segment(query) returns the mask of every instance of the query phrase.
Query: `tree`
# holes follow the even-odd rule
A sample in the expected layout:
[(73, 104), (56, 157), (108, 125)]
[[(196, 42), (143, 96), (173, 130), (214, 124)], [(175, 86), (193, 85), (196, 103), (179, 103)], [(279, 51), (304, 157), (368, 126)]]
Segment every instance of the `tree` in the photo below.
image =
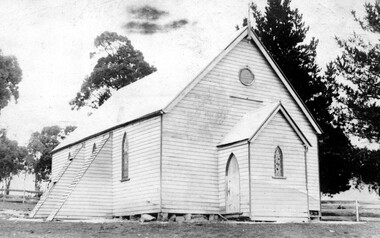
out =
[(19, 147), (17, 142), (7, 138), (7, 133), (5, 129), (1, 129), (0, 132), (0, 181), (4, 181), (7, 189), (9, 189), (10, 184), (13, 176), (17, 174), (23, 167), (24, 159), (27, 153), (25, 147)]
[[(340, 95), (337, 99), (341, 106), (338, 111), (344, 112), (346, 115), (345, 119), (348, 131), (353, 134), (362, 138), (366, 138), (370, 141), (380, 142), (380, 49), (380, 44), (365, 41), (361, 36), (354, 33), (348, 40), (337, 38), (337, 43), (343, 50), (342, 55), (338, 56), (334, 62), (335, 64), (337, 76), (344, 79), (336, 85)], [(366, 15), (363, 20), (357, 18), (354, 11), (353, 14), (356, 19), (365, 31), (379, 36), (380, 32), (380, 3), (377, 1), (374, 5), (370, 4), (365, 4)]]
[[(337, 103), (336, 110), (336, 114), (343, 118), (347, 132), (372, 142), (380, 143), (380, 45), (378, 41), (380, 30), (380, 2), (378, 1), (374, 4), (367, 3), (364, 5), (365, 11), (365, 15), (364, 19), (359, 19), (354, 11), (352, 13), (355, 19), (369, 36), (376, 36), (374, 43), (355, 33), (347, 40), (336, 38), (338, 44), (343, 50), (342, 54), (335, 59), (331, 64), (336, 76), (340, 80), (335, 82), (336, 99)], [(368, 184), (370, 189), (376, 191), (380, 196), (380, 150), (375, 151), (364, 148), (362, 149), (356, 148), (353, 163), (353, 171), (355, 179), (355, 185), (360, 188), (364, 184)]]
[(68, 126), (65, 128), (61, 128), (58, 126), (51, 126), (49, 127), (44, 127), (41, 132), (35, 132), (32, 134), (27, 147), (28, 151), (28, 155), (26, 159), (27, 170), (35, 175), (35, 187), (36, 191), (40, 190), (39, 185), (41, 181), (46, 181), (50, 179), (51, 171), (52, 156), (51, 151), (69, 134), (77, 127), (72, 126)]
[(380, 194), (380, 150), (371, 150), (364, 148), (358, 149), (357, 147), (354, 162), (354, 173), (355, 179), (354, 184), (357, 188), (362, 189), (363, 185), (369, 185), (368, 188), (371, 191), (375, 191), (379, 196)]
[[(334, 194), (349, 189), (349, 181), (352, 176), (350, 169), (350, 164), (352, 151), (352, 147), (349, 140), (342, 129), (339, 118), (334, 118), (330, 110), (334, 92), (334, 86), (333, 82), (335, 78), (332, 70), (328, 71), (323, 75), (316, 62), (316, 49), (319, 41), (313, 37), (309, 43), (305, 43), (306, 34), (309, 29), (302, 20), (302, 15), (295, 9), (290, 9), (290, 0), (268, 0), (264, 15), (258, 10), (256, 5), (252, 3), (253, 16), (256, 22), (255, 32), (270, 54), (313, 115), (324, 132), (319, 138), (319, 152), (321, 183), (321, 189), (323, 193), (330, 194)], [(246, 19), (243, 23), (243, 25), (247, 23)]]
[(16, 57), (12, 56), (7, 56), (3, 55), (2, 51), (0, 49), (0, 110), (7, 106), (9, 101), (13, 98), (17, 101), (18, 97), (19, 97), (18, 86), (22, 78), (22, 72), (17, 61)]
[(121, 36), (114, 32), (107, 32), (107, 31), (96, 37), (94, 44), (98, 52), (91, 52), (89, 57), (100, 56), (91, 74), (83, 82), (80, 90), (74, 99), (70, 101), (70, 105), (72, 105), (72, 109), (79, 109), (84, 106), (89, 106), (93, 108), (96, 108), (103, 104), (112, 94), (112, 90), (117, 90), (146, 76), (156, 71), (155, 67), (148, 64), (144, 59), (143, 54), (139, 51), (134, 49), (130, 41), (127, 37)]

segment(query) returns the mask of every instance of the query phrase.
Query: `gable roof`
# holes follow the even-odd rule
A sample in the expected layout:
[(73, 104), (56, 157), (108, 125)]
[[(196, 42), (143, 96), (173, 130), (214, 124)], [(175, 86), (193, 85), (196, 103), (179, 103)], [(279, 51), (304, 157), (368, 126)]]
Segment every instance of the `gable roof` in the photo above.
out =
[(305, 145), (312, 146), (305, 136), (294, 121), (281, 103), (282, 102), (272, 103), (262, 107), (257, 110), (245, 114), (242, 118), (226, 136), (222, 140), (217, 147), (221, 147), (237, 143), (243, 141), (253, 141), (257, 138), (260, 133), (273, 118), (277, 113), (281, 112), (284, 117), (301, 140)]
[[(171, 70), (167, 72), (158, 71), (131, 84), (124, 87), (113, 93), (112, 97), (108, 100), (88, 118), (78, 124), (78, 128), (57, 146), (52, 152), (55, 152), (90, 138), (122, 126), (133, 121), (151, 116), (169, 112), (182, 98), (186, 96), (205, 75), (227, 54), (243, 39), (248, 36), (253, 40), (297, 103), (317, 133), (323, 133), (308, 110), (287, 80), (269, 55), (252, 30), (244, 27), (234, 35), (233, 39), (227, 42), (222, 49), (216, 49), (219, 54), (215, 57), (200, 56), (188, 66), (179, 64)], [(216, 55), (214, 50), (211, 55), (212, 56)], [(181, 62), (181, 57), (178, 61)]]
[(79, 123), (77, 129), (58, 145), (53, 151), (56, 152), (66, 147), (95, 136), (102, 132), (105, 132), (122, 126), (126, 123), (140, 118), (144, 118), (153, 114), (159, 114), (164, 107), (173, 99), (178, 91), (181, 90), (186, 82), (186, 78), (171, 80), (177, 78), (169, 74), (164, 74), (157, 72), (133, 83), (113, 93), (110, 99), (108, 100), (89, 117), (85, 120)]
[(279, 67), (275, 62), (268, 52), (265, 47), (260, 41), (257, 36), (252, 30), (245, 27), (243, 31), (221, 52), (219, 54), (213, 61), (207, 65), (205, 69), (201, 71), (193, 81), (185, 88), (181, 92), (165, 109), (165, 111), (169, 111), (171, 109), (194, 88), (197, 84), (224, 56), (235, 46), (243, 39), (248, 36), (256, 44), (266, 60), (267, 60), (290, 94), (302, 111), (317, 133), (321, 135), (322, 130), (314, 118), (293, 87), (287, 79)]

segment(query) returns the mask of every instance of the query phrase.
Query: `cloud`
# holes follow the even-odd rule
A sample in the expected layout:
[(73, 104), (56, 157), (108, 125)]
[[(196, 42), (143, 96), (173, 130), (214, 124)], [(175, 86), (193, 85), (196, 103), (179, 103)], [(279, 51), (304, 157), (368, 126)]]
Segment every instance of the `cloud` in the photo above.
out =
[(169, 12), (147, 5), (140, 7), (127, 7), (128, 12), (132, 15), (132, 20), (126, 23), (124, 26), (127, 30), (129, 32), (141, 34), (151, 34), (167, 32), (185, 27), (190, 22), (186, 19), (179, 19), (170, 21), (166, 23), (161, 23), (160, 19), (164, 17), (169, 15)]
[(169, 14), (167, 11), (160, 10), (151, 6), (147, 5), (144, 5), (146, 6), (135, 8), (128, 8), (128, 12), (132, 14), (133, 18), (138, 19), (144, 20), (155, 21)]
[(184, 19), (179, 20), (173, 21), (169, 23), (164, 25), (164, 28), (168, 30), (173, 29), (178, 29), (183, 27), (189, 23), (188, 20)]
[(185, 19), (181, 19), (179, 20), (175, 20), (163, 25), (154, 23), (147, 21), (140, 22), (138, 21), (131, 21), (127, 23), (124, 27), (130, 32), (144, 34), (152, 34), (162, 32), (168, 32), (170, 31), (179, 29), (185, 26), (189, 23), (189, 21)]
[(147, 21), (143, 22), (129, 21), (125, 26), (126, 29), (130, 32), (145, 34), (153, 34), (158, 32), (162, 30), (162, 27), (159, 25), (154, 23), (148, 22)]

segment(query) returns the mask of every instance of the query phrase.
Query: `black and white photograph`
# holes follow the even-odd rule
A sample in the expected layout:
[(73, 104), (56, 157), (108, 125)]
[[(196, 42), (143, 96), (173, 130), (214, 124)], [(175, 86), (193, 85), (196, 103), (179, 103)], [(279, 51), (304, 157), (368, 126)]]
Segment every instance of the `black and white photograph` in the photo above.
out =
[(176, 0), (0, 0), (0, 237), (311, 237), (380, 237), (380, 0), (228, 0), (224, 1)]

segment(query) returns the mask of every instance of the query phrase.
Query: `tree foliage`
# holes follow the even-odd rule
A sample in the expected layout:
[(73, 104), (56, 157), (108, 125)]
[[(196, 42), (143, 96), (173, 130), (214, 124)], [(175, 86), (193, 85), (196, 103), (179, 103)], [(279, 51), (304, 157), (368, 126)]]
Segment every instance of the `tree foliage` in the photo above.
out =
[(151, 66), (145, 61), (142, 53), (133, 47), (129, 39), (114, 32), (107, 32), (107, 31), (96, 37), (94, 44), (97, 50), (98, 51), (90, 53), (91, 58), (95, 56), (100, 56), (91, 74), (83, 82), (80, 90), (74, 99), (70, 103), (73, 109), (79, 109), (84, 106), (89, 106), (93, 108), (96, 108), (103, 104), (112, 94), (112, 90), (117, 90), (146, 76), (157, 70), (154, 66)]
[(316, 48), (319, 42), (314, 38), (308, 43), (304, 43), (307, 33), (309, 29), (302, 20), (302, 15), (295, 9), (290, 9), (290, 0), (268, 0), (268, 5), (265, 9), (265, 14), (261, 13), (254, 4), (252, 5), (253, 15), (256, 21), (256, 25), (255, 32), (280, 68), (305, 103), (309, 103), (319, 96), (319, 93), (327, 88), (319, 75), (320, 69), (315, 61), (316, 55)]
[[(307, 43), (305, 43), (306, 35), (309, 29), (302, 20), (302, 16), (297, 9), (290, 9), (290, 0), (268, 0), (264, 14), (258, 10), (256, 5), (252, 3), (253, 16), (256, 22), (255, 32), (270, 54), (313, 115), (324, 132), (319, 138), (319, 150), (321, 189), (323, 193), (330, 194), (334, 194), (349, 189), (349, 181), (352, 176), (350, 168), (350, 163), (352, 152), (352, 147), (349, 140), (341, 128), (341, 123), (338, 118), (334, 118), (329, 109), (331, 105), (334, 92), (334, 86), (333, 82), (335, 79), (333, 71), (329, 70), (323, 75), (316, 62), (316, 49), (319, 41), (313, 38)], [(246, 19), (242, 24), (246, 24)]]
[(51, 151), (69, 134), (77, 127), (72, 126), (68, 126), (64, 128), (60, 128), (59, 126), (51, 126), (49, 127), (45, 127), (39, 132), (35, 132), (32, 134), (27, 147), (28, 155), (26, 161), (27, 168), (29, 172), (34, 173), (35, 177), (35, 186), (36, 190), (39, 190), (39, 183), (50, 179), (51, 171), (52, 156)]
[[(337, 104), (336, 109), (336, 113), (341, 117), (345, 124), (347, 132), (372, 142), (380, 143), (380, 45), (378, 40), (380, 32), (380, 2), (378, 1), (374, 4), (367, 3), (364, 5), (365, 11), (365, 15), (363, 19), (359, 18), (354, 11), (352, 13), (354, 18), (368, 35), (369, 37), (375, 36), (376, 40), (371, 42), (369, 39), (364, 40), (365, 35), (361, 36), (355, 33), (347, 40), (336, 38), (338, 44), (344, 52), (330, 65), (338, 80), (335, 83), (336, 97)], [(380, 195), (380, 150), (374, 151), (366, 148), (362, 149), (356, 148), (353, 163), (353, 172), (355, 179), (355, 186), (360, 187), (364, 184), (369, 185), (369, 188), (376, 191)]]
[[(374, 44), (364, 40), (360, 35), (354, 33), (348, 40), (337, 38), (337, 42), (344, 52), (334, 61), (336, 69), (336, 74), (344, 79), (337, 84), (337, 88), (340, 92), (340, 97), (338, 97), (338, 101), (342, 107), (337, 110), (346, 114), (345, 120), (347, 125), (347, 130), (351, 133), (360, 137), (368, 139), (370, 141), (380, 142), (380, 49), (380, 45), (378, 42)], [(360, 24), (364, 30), (372, 34), (379, 36), (380, 32), (380, 3), (376, 1), (375, 5), (369, 4), (365, 4), (366, 15), (363, 20), (358, 19), (354, 11), (353, 14), (355, 18)]]
[(5, 129), (1, 129), (0, 132), (0, 180), (5, 182), (7, 188), (9, 188), (10, 183), (13, 176), (18, 174), (18, 172), (24, 168), (23, 163), (24, 165), (24, 160), (27, 152), (25, 147), (20, 147), (16, 141), (11, 140), (7, 138), (7, 133)]
[(375, 191), (379, 196), (380, 194), (380, 150), (370, 150), (366, 148), (358, 149), (357, 147), (356, 151), (355, 158), (353, 162), (354, 171), (354, 175), (355, 179), (354, 184), (357, 188), (361, 189), (363, 186), (361, 185), (368, 185), (368, 189), (371, 191)]
[(9, 101), (13, 98), (17, 101), (19, 96), (18, 85), (22, 78), (22, 72), (17, 61), (16, 57), (12, 56), (7, 56), (3, 55), (2, 51), (0, 49), (0, 110), (7, 106)]

